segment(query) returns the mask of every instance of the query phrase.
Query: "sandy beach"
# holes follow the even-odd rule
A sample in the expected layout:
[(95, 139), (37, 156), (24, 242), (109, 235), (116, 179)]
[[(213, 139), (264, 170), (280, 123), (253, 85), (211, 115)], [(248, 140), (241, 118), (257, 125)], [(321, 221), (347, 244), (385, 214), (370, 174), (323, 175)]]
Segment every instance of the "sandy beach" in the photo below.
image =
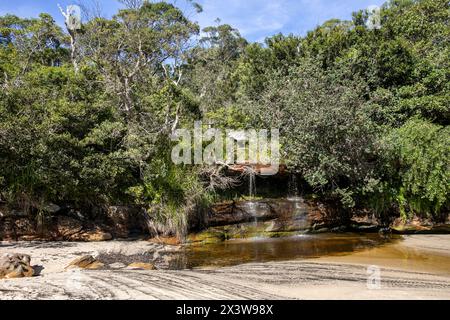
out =
[[(160, 256), (168, 252), (174, 252), (179, 248), (143, 241), (116, 241), (93, 243), (66, 243), (0, 242), (0, 254), (17, 252), (31, 255), (32, 264), (40, 268), (40, 275), (32, 278), (0, 280), (0, 299), (184, 299), (446, 299), (450, 299), (450, 235), (411, 235), (398, 242), (356, 252), (350, 254), (298, 260), (260, 263), (250, 263), (228, 267), (187, 270), (129, 270), (125, 268), (117, 270), (64, 270), (73, 259), (87, 254), (95, 256), (105, 252), (126, 255), (139, 254), (145, 252)], [(375, 288), (368, 285), (368, 268), (374, 264), (380, 271), (380, 284)]]

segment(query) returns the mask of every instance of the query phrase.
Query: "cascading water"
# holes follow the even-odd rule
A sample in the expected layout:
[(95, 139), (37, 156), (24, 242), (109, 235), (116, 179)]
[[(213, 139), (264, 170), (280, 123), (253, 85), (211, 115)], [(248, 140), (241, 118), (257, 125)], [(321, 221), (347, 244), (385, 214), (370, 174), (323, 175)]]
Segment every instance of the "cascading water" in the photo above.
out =
[(255, 197), (256, 193), (256, 176), (255, 172), (251, 169), (249, 169), (249, 196), (252, 200)]
[(294, 200), (292, 201), (300, 200), (301, 198), (299, 192), (297, 177), (295, 173), (291, 173), (289, 177), (288, 188), (288, 200)]
[(256, 196), (256, 173), (253, 169), (249, 167), (247, 170), (249, 185), (249, 194), (248, 209), (248, 213), (252, 215), (254, 220), (254, 227), (256, 231), (258, 228), (258, 217), (257, 208), (258, 206), (254, 199)]

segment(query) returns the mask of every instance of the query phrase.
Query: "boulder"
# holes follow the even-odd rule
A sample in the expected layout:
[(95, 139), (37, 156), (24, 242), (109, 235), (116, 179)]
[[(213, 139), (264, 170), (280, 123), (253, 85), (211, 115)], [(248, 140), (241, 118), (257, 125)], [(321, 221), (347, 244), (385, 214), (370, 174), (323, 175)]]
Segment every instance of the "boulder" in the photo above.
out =
[(7, 254), (0, 257), (0, 279), (6, 279), (28, 277), (32, 277), (34, 274), (34, 268), (30, 265), (31, 261), (31, 257), (29, 255), (19, 254)]
[(76, 259), (69, 264), (65, 269), (69, 269), (78, 268), (83, 269), (94, 270), (101, 269), (105, 265), (90, 255), (86, 255)]

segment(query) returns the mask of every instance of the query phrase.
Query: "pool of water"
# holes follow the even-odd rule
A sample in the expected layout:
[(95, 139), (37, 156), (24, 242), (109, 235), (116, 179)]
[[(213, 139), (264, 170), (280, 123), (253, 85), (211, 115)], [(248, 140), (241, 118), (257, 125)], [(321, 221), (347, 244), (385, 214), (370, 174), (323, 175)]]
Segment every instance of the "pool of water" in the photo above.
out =
[(232, 240), (214, 244), (194, 245), (186, 247), (176, 260), (173, 261), (171, 268), (176, 269), (189, 269), (203, 267), (216, 267), (229, 266), (252, 262), (283, 261), (304, 258), (316, 258), (326, 256), (331, 256), (344, 255), (355, 252), (388, 244), (399, 241), (399, 237), (387, 237), (377, 234), (347, 234), (327, 234), (307, 235), (303, 234), (284, 238), (254, 238), (242, 240)]

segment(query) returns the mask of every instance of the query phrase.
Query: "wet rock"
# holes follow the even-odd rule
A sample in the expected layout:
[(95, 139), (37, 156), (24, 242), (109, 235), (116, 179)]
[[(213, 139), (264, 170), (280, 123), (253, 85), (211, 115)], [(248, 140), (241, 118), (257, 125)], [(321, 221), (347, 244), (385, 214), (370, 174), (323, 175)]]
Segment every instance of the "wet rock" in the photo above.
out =
[(322, 228), (318, 228), (313, 231), (313, 233), (327, 233), (332, 231), (329, 228), (325, 227), (320, 227)]
[(418, 217), (413, 218), (408, 220), (404, 220), (399, 218), (394, 221), (391, 226), (391, 231), (396, 234), (450, 234), (450, 224), (438, 223), (434, 223), (428, 219), (422, 219)]
[(34, 274), (34, 270), (30, 264), (31, 262), (31, 258), (29, 255), (19, 254), (7, 254), (0, 257), (0, 279), (6, 279), (28, 277), (32, 277)]
[(355, 232), (371, 233), (380, 231), (380, 226), (376, 224), (360, 224), (352, 223), (349, 228), (350, 231)]
[(76, 259), (69, 264), (65, 269), (71, 269), (76, 268), (92, 270), (96, 270), (100, 269), (104, 267), (104, 264), (99, 261), (92, 256), (91, 255), (87, 255)]
[[(305, 202), (303, 199), (299, 198), (294, 200), (282, 199), (269, 199), (258, 201), (245, 201), (224, 203), (213, 206), (208, 218), (208, 225), (211, 227), (217, 227), (236, 224), (240, 224), (257, 221), (258, 222), (272, 221), (273, 223), (269, 226), (267, 231), (280, 232), (300, 231), (311, 228), (313, 224), (323, 220), (324, 216), (321, 209), (314, 204)], [(328, 209), (324, 208), (325, 212)]]
[(153, 264), (149, 263), (137, 262), (135, 262), (128, 265), (127, 269), (136, 270), (155, 270), (157, 269)]
[(190, 234), (188, 238), (188, 242), (193, 243), (197, 243), (210, 244), (219, 243), (229, 239), (228, 232), (223, 228), (225, 227), (218, 227), (216, 228), (210, 228), (204, 231), (194, 234)]
[(242, 201), (240, 202), (229, 202), (220, 204), (213, 206), (207, 220), (208, 226), (221, 226), (242, 223), (251, 221), (255, 219), (266, 220), (277, 217), (277, 212), (275, 212), (267, 202), (255, 201), (250, 202), (248, 201)]

